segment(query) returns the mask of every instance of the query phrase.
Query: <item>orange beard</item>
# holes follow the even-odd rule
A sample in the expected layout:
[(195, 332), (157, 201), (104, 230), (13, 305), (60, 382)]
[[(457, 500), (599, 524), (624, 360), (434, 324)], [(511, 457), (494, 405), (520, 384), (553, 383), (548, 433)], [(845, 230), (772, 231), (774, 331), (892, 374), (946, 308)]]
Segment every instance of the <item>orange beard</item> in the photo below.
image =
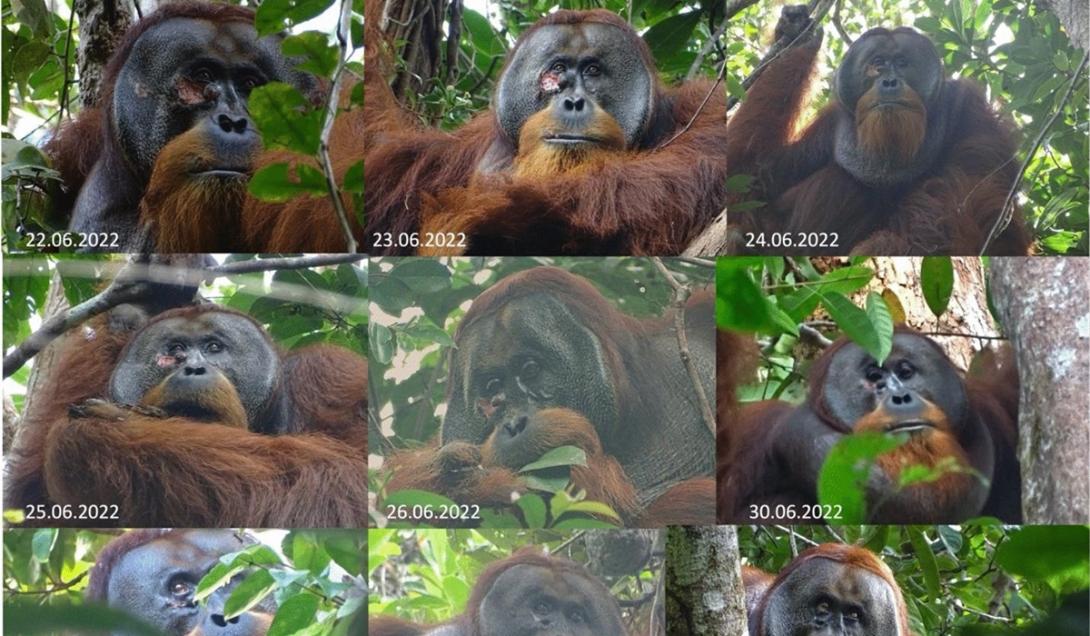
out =
[[(234, 387), (226, 377), (218, 375), (217, 380), (206, 390), (191, 401), (193, 406), (197, 406), (209, 413), (209, 420), (224, 425), (244, 429), (248, 429), (248, 417), (237, 392)], [(149, 390), (140, 401), (140, 405), (160, 408), (169, 411), (173, 398), (165, 387), (166, 379), (163, 382)]]
[(140, 205), (140, 224), (150, 224), (156, 251), (167, 253), (200, 251), (205, 252), (230, 251), (229, 247), (239, 245), (239, 218), (247, 190), (248, 177), (231, 178), (200, 176), (194, 173), (214, 167), (214, 154), (200, 130), (195, 128), (171, 140), (162, 150), (157, 158), (149, 184)]
[[(947, 470), (935, 483), (940, 485), (941, 491), (955, 497), (970, 492), (976, 480), (975, 476), (968, 472), (972, 465), (966, 452), (952, 431), (952, 427), (944, 412), (937, 406), (929, 402), (920, 417), (934, 426), (933, 430), (920, 434), (914, 434), (901, 446), (876, 458), (876, 465), (895, 481), (899, 478), (901, 471), (907, 467), (919, 465), (934, 469), (945, 463)], [(853, 428), (854, 432), (885, 432), (894, 421), (880, 407), (857, 422)], [(929, 490), (933, 487), (925, 483), (912, 485), (909, 489)]]
[(598, 139), (598, 143), (589, 143), (562, 145), (544, 142), (543, 137), (556, 128), (548, 108), (534, 114), (524, 123), (519, 136), (519, 153), (515, 160), (513, 174), (517, 178), (525, 177), (538, 178), (560, 174), (603, 164), (608, 158), (624, 150), (624, 133), (614, 118), (601, 108), (596, 108), (594, 122), (581, 134)]
[(927, 115), (926, 108), (915, 91), (906, 87), (900, 102), (873, 108), (877, 102), (877, 83), (858, 100), (855, 112), (857, 142), (861, 151), (868, 156), (883, 159), (895, 165), (902, 166), (910, 163), (922, 145), (926, 132)]

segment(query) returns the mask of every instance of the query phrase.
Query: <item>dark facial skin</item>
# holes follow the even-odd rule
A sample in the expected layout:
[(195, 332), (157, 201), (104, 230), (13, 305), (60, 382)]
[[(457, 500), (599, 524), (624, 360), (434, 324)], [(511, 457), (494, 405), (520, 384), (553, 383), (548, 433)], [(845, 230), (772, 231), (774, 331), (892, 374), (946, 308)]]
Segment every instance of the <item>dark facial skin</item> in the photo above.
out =
[(921, 419), (925, 400), (938, 406), (955, 427), (966, 418), (968, 401), (961, 378), (941, 353), (927, 341), (918, 336), (907, 334), (895, 334), (893, 349), (881, 368), (857, 345), (852, 342), (839, 351), (831, 364), (824, 389), (824, 397), (827, 408), (840, 424), (848, 428), (881, 405), (886, 411), (907, 426), (914, 423), (927, 424)]
[(635, 147), (647, 129), (651, 118), (653, 80), (641, 57), (634, 52), (625, 33), (615, 26), (595, 23), (577, 25), (550, 25), (537, 29), (522, 42), (511, 58), (497, 86), (494, 105), (500, 124), (510, 141), (517, 142), (520, 129), (531, 115), (547, 107), (552, 108), (553, 120), (563, 124), (564, 134), (547, 142), (559, 144), (581, 143), (580, 133), (593, 122), (595, 109), (605, 109), (622, 127), (627, 147)]
[(878, 82), (881, 99), (894, 103), (900, 100), (907, 86), (919, 95), (925, 104), (931, 104), (939, 92), (944, 76), (942, 64), (931, 41), (911, 28), (902, 27), (891, 31), (884, 29), (872, 29), (853, 43), (837, 72), (835, 83), (836, 93), (841, 103), (851, 112), (860, 97)]
[(550, 296), (537, 295), (521, 298), (509, 303), (492, 316), (473, 325), (461, 338), (451, 357), (452, 393), (441, 431), (441, 442), (460, 440), (482, 443), (496, 424), (502, 427), (497, 443), (503, 446), (523, 432), (533, 414), (542, 408), (562, 406), (584, 414), (599, 431), (610, 430), (616, 425), (617, 413), (612, 378), (596, 336), (583, 326), (566, 306)]
[(169, 393), (174, 397), (166, 408), (173, 414), (197, 417), (202, 415), (187, 408), (192, 402), (187, 398), (207, 389), (219, 376), (225, 376), (234, 387), (252, 426), (265, 413), (279, 374), (279, 359), (264, 333), (256, 324), (241, 316), (218, 312), (209, 312), (193, 317), (173, 317), (152, 324), (139, 333), (127, 347), (110, 380), (110, 399), (123, 404), (137, 404), (150, 389), (165, 381)]
[(573, 573), (564, 573), (534, 565), (522, 564), (512, 567), (499, 576), (483, 600), (480, 609), (480, 636), (623, 636), (624, 632), (618, 607), (606, 588), (596, 580)]
[(235, 585), (229, 584), (208, 598), (203, 605), (192, 599), (199, 580), (218, 562), (220, 556), (243, 549), (245, 544), (232, 532), (224, 530), (190, 530), (170, 534), (128, 552), (115, 565), (108, 584), (107, 601), (110, 606), (121, 609), (159, 629), (168, 636), (261, 636), (267, 633), (275, 607), (270, 598), (247, 613), (230, 620), (224, 618), (223, 605)]
[(816, 558), (795, 570), (773, 590), (765, 608), (761, 636), (902, 636), (898, 624), (895, 596), (890, 586), (883, 578), (864, 569), (843, 564), (829, 559)]
[(248, 156), (259, 143), (259, 136), (246, 112), (246, 104), (252, 89), (272, 81), (299, 82), (303, 76), (290, 70), (289, 62), (279, 53), (279, 37), (257, 39), (254, 26), (241, 22), (216, 24), (205, 20), (173, 18), (153, 28), (141, 36), (119, 76), (114, 96), (114, 124), (126, 157), (138, 174), (147, 177), (158, 153), (169, 139), (196, 125), (205, 126), (224, 156), (224, 169), (248, 169)]

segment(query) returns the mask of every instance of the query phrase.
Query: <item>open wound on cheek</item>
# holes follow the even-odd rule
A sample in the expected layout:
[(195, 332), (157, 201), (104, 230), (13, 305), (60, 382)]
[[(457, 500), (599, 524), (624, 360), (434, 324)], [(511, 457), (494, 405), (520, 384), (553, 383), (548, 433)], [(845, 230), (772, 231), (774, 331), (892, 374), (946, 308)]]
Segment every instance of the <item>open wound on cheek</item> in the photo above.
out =
[(560, 74), (552, 71), (547, 71), (540, 76), (539, 85), (541, 91), (546, 94), (552, 94), (560, 91)]
[(197, 83), (186, 79), (181, 79), (176, 82), (176, 88), (179, 100), (183, 103), (190, 105), (195, 105), (207, 101), (203, 85)]

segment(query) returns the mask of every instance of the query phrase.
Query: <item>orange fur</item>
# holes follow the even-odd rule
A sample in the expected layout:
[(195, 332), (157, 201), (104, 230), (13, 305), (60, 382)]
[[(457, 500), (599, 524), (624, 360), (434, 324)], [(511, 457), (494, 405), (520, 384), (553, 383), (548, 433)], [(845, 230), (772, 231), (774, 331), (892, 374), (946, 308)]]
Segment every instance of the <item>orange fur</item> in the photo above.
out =
[[(58, 352), (57, 368), (62, 369), (38, 394), (41, 403), (28, 422), (28, 433), (9, 457), (5, 506), (16, 507), (32, 504), (118, 504), (121, 517), (115, 521), (94, 520), (98, 526), (147, 527), (357, 527), (365, 523), (367, 511), (365, 419), (367, 362), (347, 350), (337, 350), (356, 358), (355, 364), (339, 369), (329, 346), (305, 347), (284, 355), (280, 390), (292, 397), (290, 413), (297, 433), (272, 435), (181, 417), (150, 417), (131, 411), (123, 420), (70, 416), (71, 406), (108, 395), (108, 381), (125, 345), (136, 335), (129, 327), (116, 328), (105, 314), (66, 334)], [(209, 305), (176, 308), (155, 316), (154, 321), (227, 309)]]
[[(198, 406), (215, 414), (216, 418), (212, 421), (230, 427), (244, 429), (248, 428), (248, 418), (237, 392), (232, 384), (221, 374), (217, 374), (213, 386), (199, 394), (196, 399)], [(162, 408), (167, 408), (171, 402), (171, 397), (166, 388), (166, 379), (146, 393), (140, 401), (140, 405)]]
[(599, 143), (562, 146), (545, 143), (545, 137), (560, 132), (552, 117), (550, 108), (546, 108), (531, 116), (520, 131), (519, 142), (519, 153), (515, 160), (514, 172), (515, 178), (540, 179), (590, 166), (599, 165), (623, 150), (625, 144), (623, 131), (614, 118), (602, 108), (596, 108), (593, 123), (580, 133), (588, 137), (597, 139)]
[(148, 187), (140, 204), (141, 224), (150, 224), (155, 240), (156, 249), (161, 252), (188, 252), (198, 245), (201, 251), (215, 252), (234, 251), (232, 247), (238, 248), (239, 214), (246, 192), (246, 179), (240, 178), (202, 177), (193, 173), (213, 168), (215, 164), (215, 156), (201, 128), (193, 128), (171, 140), (159, 154)]
[(888, 104), (876, 105), (878, 97), (878, 81), (858, 100), (855, 113), (857, 139), (861, 150), (873, 157), (887, 160), (896, 165), (907, 165), (912, 161), (922, 144), (926, 134), (927, 118), (926, 108), (915, 91), (905, 85), (902, 101), (895, 105)]

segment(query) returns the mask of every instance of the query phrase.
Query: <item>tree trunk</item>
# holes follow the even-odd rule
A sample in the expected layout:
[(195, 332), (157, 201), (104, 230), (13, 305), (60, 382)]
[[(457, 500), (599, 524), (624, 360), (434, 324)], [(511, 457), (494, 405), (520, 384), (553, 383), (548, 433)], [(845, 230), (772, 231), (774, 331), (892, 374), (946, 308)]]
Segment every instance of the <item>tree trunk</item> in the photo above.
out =
[(1026, 524), (1086, 524), (1090, 518), (1090, 493), (1088, 489), (1087, 467), (1090, 463), (1090, 419), (1087, 412), (1087, 401), (1090, 390), (1090, 316), (1088, 312), (1088, 289), (1090, 285), (1090, 258), (993, 258), (991, 268), (993, 302), (1015, 350), (1021, 381), (1018, 454), (1021, 465), (1023, 510)]
[(1090, 28), (1088, 24), (1090, 20), (1090, 7), (1085, 0), (1039, 0), (1039, 4), (1053, 13), (1057, 17), (1067, 33), (1070, 41), (1076, 47), (1081, 48), (1085, 51), (1090, 49)]
[(123, 0), (75, 0), (75, 11), (79, 21), (78, 65), (80, 101), (83, 108), (92, 107), (98, 104), (103, 67), (113, 53), (121, 37), (133, 22), (133, 18), (129, 4)]
[(713, 526), (709, 527), (671, 527), (667, 529), (666, 564), (666, 615), (667, 633), (671, 636), (739, 636), (747, 633), (745, 596), (741, 581), (740, 560), (736, 528), (732, 526)]
[[(386, 0), (383, 30), (394, 47), (393, 52), (398, 60), (403, 60), (404, 64), (399, 64), (391, 85), (395, 95), (400, 102), (405, 103), (406, 96), (420, 94), (429, 81), (438, 76), (440, 66), (443, 37), (442, 26), (448, 10), (448, 0)], [(458, 12), (460, 16), (461, 0), (454, 0), (458, 5)]]

